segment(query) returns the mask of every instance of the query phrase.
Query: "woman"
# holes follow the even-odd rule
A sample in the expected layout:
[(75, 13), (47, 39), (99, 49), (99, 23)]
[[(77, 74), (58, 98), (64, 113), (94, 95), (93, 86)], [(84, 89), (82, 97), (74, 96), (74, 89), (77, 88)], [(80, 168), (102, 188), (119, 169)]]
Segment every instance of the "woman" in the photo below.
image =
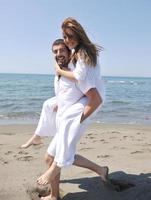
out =
[[(58, 106), (57, 116), (59, 116), (57, 121), (58, 127), (58, 132), (56, 135), (56, 141), (54, 138), (55, 150), (53, 148), (53, 142), (50, 147), (50, 156), (51, 154), (52, 148), (55, 153), (55, 158), (50, 167), (41, 177), (37, 180), (39, 184), (45, 185), (46, 184), (54, 181), (59, 175), (62, 167), (74, 164), (79, 161), (75, 158), (75, 151), (76, 145), (80, 138), (86, 126), (87, 120), (91, 114), (101, 106), (104, 99), (103, 88), (101, 77), (99, 75), (100, 71), (97, 59), (99, 48), (90, 42), (83, 28), (74, 18), (68, 18), (63, 22), (62, 26), (64, 41), (69, 48), (74, 50), (71, 57), (71, 61), (75, 67), (72, 71), (66, 71), (58, 66), (56, 66), (56, 70), (57, 74), (76, 83), (77, 86), (86, 97), (87, 95), (87, 100), (83, 98), (79, 104), (73, 106), (66, 110), (65, 114), (59, 115), (59, 108)], [(101, 169), (103, 171), (98, 173), (103, 181), (107, 181), (108, 167)], [(70, 142), (66, 145), (62, 144), (68, 140), (69, 138)], [(87, 164), (86, 159), (83, 163), (84, 167)], [(66, 139), (63, 137), (66, 132)]]

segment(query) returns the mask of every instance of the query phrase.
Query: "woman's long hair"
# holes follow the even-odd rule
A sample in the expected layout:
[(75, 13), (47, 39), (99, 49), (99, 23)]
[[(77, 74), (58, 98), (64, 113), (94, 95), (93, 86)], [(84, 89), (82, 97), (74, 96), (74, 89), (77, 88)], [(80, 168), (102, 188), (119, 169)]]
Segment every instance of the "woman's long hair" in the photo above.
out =
[(81, 24), (77, 22), (74, 18), (68, 17), (70, 18), (65, 19), (62, 24), (62, 29), (66, 34), (66, 29), (69, 28), (75, 35), (75, 39), (76, 37), (79, 43), (71, 57), (71, 61), (75, 64), (80, 57), (86, 64), (90, 66), (94, 66), (95, 67), (97, 63), (97, 57), (99, 53), (103, 48), (101, 46), (93, 44), (88, 37), (85, 31), (81, 25)]

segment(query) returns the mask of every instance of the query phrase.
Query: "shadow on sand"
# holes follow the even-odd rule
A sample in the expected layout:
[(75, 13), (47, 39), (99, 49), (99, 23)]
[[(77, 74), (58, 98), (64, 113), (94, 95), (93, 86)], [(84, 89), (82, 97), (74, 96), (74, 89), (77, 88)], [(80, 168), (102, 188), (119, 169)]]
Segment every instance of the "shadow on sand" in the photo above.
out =
[[(105, 185), (101, 182), (101, 181), (99, 177), (84, 178), (75, 179), (63, 180), (61, 182), (62, 184), (67, 183), (69, 183), (77, 185), (83, 191), (79, 192), (74, 192), (74, 188), (72, 194), (71, 191), (70, 191), (64, 195), (63, 194), (61, 200), (151, 200), (151, 173), (145, 174), (136, 175), (132, 174), (127, 174), (121, 171), (116, 172), (112, 173), (109, 175), (110, 183)], [(29, 188), (28, 187), (27, 192), (29, 195), (31, 200), (39, 200), (40, 196), (44, 196), (48, 195), (50, 191), (48, 187), (43, 188), (37, 187), (33, 188)]]

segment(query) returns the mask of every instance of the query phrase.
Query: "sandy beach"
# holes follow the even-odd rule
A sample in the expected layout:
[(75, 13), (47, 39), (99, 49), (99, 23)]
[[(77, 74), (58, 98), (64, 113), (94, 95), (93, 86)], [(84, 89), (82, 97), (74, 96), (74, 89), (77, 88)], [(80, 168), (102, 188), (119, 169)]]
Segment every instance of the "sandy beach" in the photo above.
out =
[[(110, 167), (109, 177), (114, 185), (115, 189), (103, 185), (98, 176), (94, 173), (86, 169), (79, 168), (74, 166), (67, 169), (63, 169), (61, 176), (60, 193), (63, 200), (116, 200), (120, 199), (127, 200), (147, 200), (151, 199), (151, 138), (151, 126), (140, 125), (96, 124), (92, 124), (87, 130), (81, 139), (77, 147), (77, 153), (78, 153), (94, 161), (101, 165), (106, 165)], [(47, 169), (44, 161), (44, 155), (51, 138), (44, 138), (43, 144), (36, 146), (32, 146), (27, 149), (21, 149), (20, 145), (24, 143), (33, 133), (37, 125), (1, 125), (0, 130), (0, 200), (27, 200), (31, 199), (36, 200), (41, 199), (37, 196), (42, 193), (47, 194), (46, 188), (38, 187), (35, 180)]]

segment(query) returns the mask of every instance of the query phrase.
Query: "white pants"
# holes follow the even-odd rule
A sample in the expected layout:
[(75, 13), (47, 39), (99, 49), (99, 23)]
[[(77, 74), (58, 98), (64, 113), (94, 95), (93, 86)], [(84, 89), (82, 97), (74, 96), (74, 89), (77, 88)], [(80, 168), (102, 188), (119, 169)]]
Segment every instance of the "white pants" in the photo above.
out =
[(44, 102), (40, 118), (38, 124), (37, 128), (36, 129), (35, 134), (41, 136), (41, 137), (48, 136), (54, 136), (56, 133), (56, 112), (54, 112), (54, 108), (56, 107), (57, 103), (56, 97), (53, 97), (49, 99)]
[[(57, 128), (57, 132), (49, 146), (47, 151), (49, 155), (54, 156), (54, 159), (59, 167), (66, 167), (72, 165), (74, 161), (74, 157), (76, 152), (76, 146), (78, 142), (83, 134), (90, 120), (90, 116), (86, 119), (81, 123), (80, 122), (82, 113), (83, 113), (84, 108), (87, 103), (87, 97), (82, 97), (78, 102), (69, 107), (63, 115), (63, 116), (58, 119), (58, 117), (56, 117)], [(92, 116), (94, 116), (99, 110), (101, 106), (91, 115)]]
[[(80, 122), (82, 113), (83, 113), (84, 108), (87, 103), (87, 97), (83, 97), (76, 103), (69, 107), (66, 111), (61, 117), (55, 114), (57, 113), (53, 111), (53, 110), (57, 103), (56, 97), (52, 97), (54, 98), (49, 99), (44, 102), (43, 107), (38, 125), (37, 130), (36, 128), (35, 134), (36, 134), (42, 137), (45, 136), (54, 136), (47, 150), (47, 153), (52, 156), (53, 156), (55, 161), (57, 162), (57, 166), (62, 167), (64, 167), (72, 165), (74, 161), (74, 158), (76, 150), (76, 146), (87, 126), (89, 122), (90, 117), (89, 117), (81, 123)], [(91, 115), (92, 116), (95, 114), (99, 111), (101, 106)]]

